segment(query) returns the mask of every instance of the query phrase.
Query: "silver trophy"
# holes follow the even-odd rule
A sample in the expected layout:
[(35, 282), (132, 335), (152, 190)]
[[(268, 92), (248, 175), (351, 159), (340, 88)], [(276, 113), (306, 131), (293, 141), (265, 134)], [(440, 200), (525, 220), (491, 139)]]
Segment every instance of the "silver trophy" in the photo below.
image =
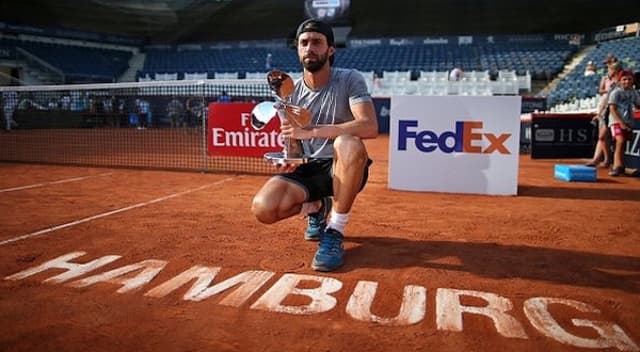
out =
[[(277, 100), (276, 102), (263, 102), (256, 105), (253, 110), (251, 122), (254, 129), (260, 130), (269, 123), (271, 119), (277, 115), (281, 120), (285, 119), (295, 126), (302, 128), (307, 127), (311, 121), (311, 111), (289, 103), (294, 90), (294, 83), (292, 78), (284, 72), (277, 70), (272, 70), (267, 75), (268, 83)], [(282, 152), (269, 152), (264, 155), (265, 160), (277, 164), (299, 164), (307, 162), (308, 158), (305, 156), (301, 141), (293, 138), (284, 138), (284, 147)]]

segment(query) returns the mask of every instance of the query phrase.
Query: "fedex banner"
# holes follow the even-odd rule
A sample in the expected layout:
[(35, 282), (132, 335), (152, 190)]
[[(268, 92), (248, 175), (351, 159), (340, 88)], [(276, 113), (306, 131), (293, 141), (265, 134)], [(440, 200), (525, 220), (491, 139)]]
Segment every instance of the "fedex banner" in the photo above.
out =
[(401, 190), (500, 195), (517, 195), (519, 153), (521, 97), (514, 96), (393, 96), (391, 100), (391, 107), (388, 184), (389, 188)]
[(210, 103), (208, 109), (207, 138), (208, 154), (214, 156), (237, 156), (262, 158), (266, 152), (282, 151), (283, 145), (280, 135), (280, 123), (278, 118), (274, 118), (259, 131), (254, 129), (251, 124), (251, 113), (256, 104), (252, 103)]

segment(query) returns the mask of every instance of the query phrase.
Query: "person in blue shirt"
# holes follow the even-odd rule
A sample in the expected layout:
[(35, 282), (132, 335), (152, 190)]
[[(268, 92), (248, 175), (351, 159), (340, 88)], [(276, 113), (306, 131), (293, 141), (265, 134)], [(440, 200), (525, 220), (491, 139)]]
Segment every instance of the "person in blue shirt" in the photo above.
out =
[(231, 98), (230, 97), (227, 93), (226, 91), (222, 91), (221, 95), (218, 97), (217, 102), (220, 103), (227, 103), (231, 102)]

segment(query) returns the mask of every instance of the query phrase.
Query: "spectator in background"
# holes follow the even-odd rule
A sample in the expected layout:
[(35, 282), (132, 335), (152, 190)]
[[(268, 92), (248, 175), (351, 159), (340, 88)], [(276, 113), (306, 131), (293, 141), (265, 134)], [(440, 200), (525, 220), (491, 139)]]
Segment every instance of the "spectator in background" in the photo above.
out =
[(220, 103), (227, 103), (231, 102), (231, 99), (229, 95), (228, 95), (226, 91), (222, 91), (220, 96), (218, 97), (217, 102)]
[(3, 105), (2, 103), (3, 110), (3, 114), (5, 122), (5, 130), (9, 132), (12, 128), (17, 126), (16, 122), (13, 118), (13, 114), (15, 109), (18, 104), (18, 97), (16, 91), (4, 91), (2, 94)]
[(60, 99), (60, 108), (63, 110), (67, 111), (71, 109), (71, 98), (69, 94), (70, 93), (65, 93)]
[(616, 56), (611, 53), (609, 53), (605, 58), (603, 62), (604, 64), (608, 66), (609, 65), (618, 62), (618, 60)]
[(70, 92), (70, 110), (76, 112), (84, 110), (82, 93), (76, 90)]
[(625, 170), (623, 162), (624, 149), (626, 141), (632, 139), (633, 114), (634, 106), (640, 107), (640, 93), (634, 89), (634, 78), (632, 70), (625, 70), (620, 75), (620, 83), (611, 91), (608, 102), (610, 110), (609, 125), (612, 135), (615, 140), (615, 147), (613, 161), (613, 166), (609, 174), (611, 176), (619, 176), (624, 174)]
[(589, 61), (585, 68), (584, 76), (591, 76), (595, 74), (596, 74), (597, 69), (593, 61)]
[(166, 108), (167, 112), (167, 116), (170, 121), (171, 127), (186, 127), (184, 116), (184, 106), (180, 100), (174, 95), (168, 104)]
[[(593, 158), (585, 165), (589, 166), (607, 168), (609, 167), (611, 158), (610, 154), (609, 135), (608, 120), (609, 122), (609, 94), (618, 81), (619, 76), (622, 71), (622, 66), (617, 62), (613, 62), (607, 66), (607, 74), (602, 79), (599, 86), (600, 101), (598, 107), (597, 113), (592, 120), (597, 123), (598, 129), (598, 140), (595, 148)], [(602, 157), (602, 162), (599, 161)]]
[(146, 129), (150, 124), (150, 107), (149, 102), (143, 99), (136, 99), (136, 108), (138, 119), (138, 124), (137, 129)]
[(198, 127), (202, 123), (202, 119), (204, 112), (204, 103), (202, 98), (194, 97), (189, 97), (186, 102), (186, 106), (187, 120), (188, 125), (192, 127)]
[(105, 122), (106, 126), (111, 127), (120, 127), (120, 119), (114, 111), (115, 97), (111, 96), (106, 96), (102, 102), (103, 107), (103, 111), (105, 118)]
[[(117, 126), (123, 125), (127, 126), (127, 106), (125, 98), (121, 97), (120, 96), (117, 100), (117, 118), (118, 122)], [(114, 98), (114, 103), (115, 101), (115, 96)]]
[(56, 98), (50, 98), (47, 103), (47, 109), (50, 110), (56, 110), (58, 107), (58, 105), (55, 99)]
[(271, 70), (272, 66), (272, 55), (271, 53), (267, 53), (265, 60), (265, 68), (267, 71)]
[(450, 71), (449, 78), (450, 81), (461, 81), (464, 75), (463, 70), (460, 68), (455, 68)]
[(373, 74), (373, 89), (375, 90), (379, 90), (381, 87), (381, 79), (377, 71), (374, 71)]

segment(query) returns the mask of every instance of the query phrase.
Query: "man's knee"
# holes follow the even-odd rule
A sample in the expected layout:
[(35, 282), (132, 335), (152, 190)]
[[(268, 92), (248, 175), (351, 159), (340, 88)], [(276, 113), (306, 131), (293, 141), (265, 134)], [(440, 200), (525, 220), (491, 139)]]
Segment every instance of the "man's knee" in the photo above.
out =
[(272, 224), (280, 220), (278, 217), (278, 212), (277, 203), (268, 197), (262, 194), (258, 194), (253, 198), (253, 202), (251, 204), (251, 211), (258, 221), (264, 224)]
[(338, 156), (338, 160), (342, 160), (349, 163), (358, 162), (366, 162), (368, 156), (367, 155), (365, 146), (361, 139), (355, 136), (347, 135), (341, 135), (334, 140), (334, 150)]
[(274, 210), (269, 207), (268, 203), (264, 197), (260, 195), (256, 195), (253, 199), (251, 209), (252, 212), (258, 221), (265, 224), (274, 224), (277, 220), (274, 215)]

